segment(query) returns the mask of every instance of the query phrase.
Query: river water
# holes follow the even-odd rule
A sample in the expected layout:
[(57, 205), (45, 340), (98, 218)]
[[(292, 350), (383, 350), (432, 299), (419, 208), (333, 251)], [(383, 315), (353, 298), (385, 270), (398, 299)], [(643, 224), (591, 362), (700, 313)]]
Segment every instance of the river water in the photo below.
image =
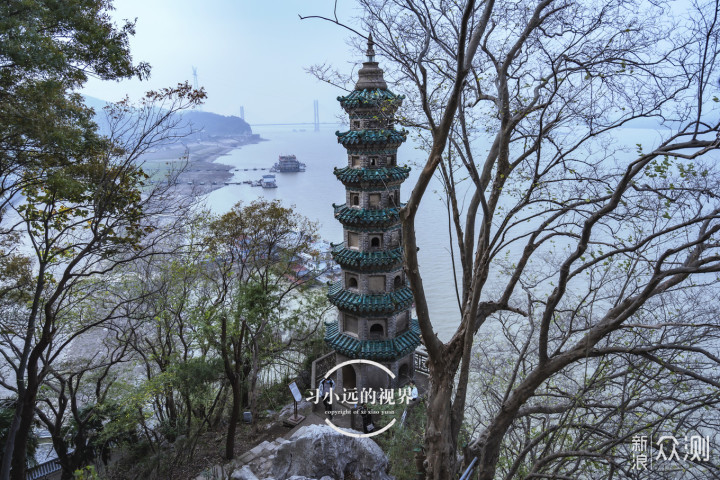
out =
[[(348, 129), (342, 125), (322, 125), (320, 131), (296, 130), (289, 126), (256, 127), (252, 130), (268, 141), (245, 146), (231, 152), (216, 161), (237, 168), (269, 168), (276, 162), (279, 155), (293, 154), (308, 167), (305, 172), (276, 174), (278, 188), (268, 189), (246, 185), (229, 185), (212, 192), (206, 198), (207, 205), (215, 213), (225, 213), (238, 201), (249, 202), (256, 198), (279, 199), (286, 205), (294, 205), (297, 212), (319, 223), (319, 234), (325, 240), (337, 243), (342, 242), (342, 225), (334, 219), (332, 203), (345, 203), (344, 187), (333, 174), (333, 168), (347, 165), (346, 151), (337, 141), (334, 131)], [(417, 232), (420, 269), (423, 276), (432, 321), (440, 338), (445, 341), (449, 339), (459, 322), (459, 313), (454, 286), (451, 258), (449, 250), (447, 209), (439, 196), (440, 182), (434, 179), (421, 204), (417, 219)], [(658, 140), (658, 132), (647, 129), (621, 129), (617, 134), (629, 147), (642, 140), (648, 144)], [(398, 151), (398, 164), (414, 165), (424, 160), (423, 152), (409, 139)], [(257, 170), (243, 171), (234, 172), (233, 182), (259, 179), (265, 171)], [(409, 178), (403, 185), (401, 199), (406, 200), (418, 175), (418, 168), (413, 168)]]
[[(254, 127), (252, 131), (268, 141), (241, 147), (218, 159), (217, 162), (240, 168), (268, 168), (276, 162), (279, 155), (293, 154), (307, 166), (305, 173), (276, 173), (277, 189), (265, 189), (246, 185), (229, 185), (212, 192), (207, 196), (206, 203), (214, 213), (225, 213), (238, 201), (249, 202), (256, 198), (279, 199), (286, 205), (294, 205), (299, 213), (319, 223), (319, 234), (325, 240), (336, 243), (342, 242), (342, 225), (334, 219), (332, 203), (341, 204), (345, 202), (345, 189), (333, 173), (333, 168), (345, 166), (347, 162), (346, 150), (337, 142), (335, 131), (348, 128), (341, 125), (322, 125), (319, 132), (293, 130), (293, 127)], [(426, 281), (425, 285), (430, 312), (439, 335), (444, 341), (449, 338), (459, 322), (459, 313), (453, 285), (450, 255), (447, 240), (447, 215), (445, 206), (436, 194), (429, 192), (424, 200), (418, 213), (417, 228), (420, 269)], [(411, 165), (424, 157), (408, 140), (398, 151), (398, 163)], [(234, 172), (233, 182), (259, 179), (265, 171), (240, 171)], [(402, 186), (401, 199), (406, 200), (417, 178), (418, 168), (413, 168), (409, 178)], [(434, 182), (432, 188), (439, 188), (439, 182)]]

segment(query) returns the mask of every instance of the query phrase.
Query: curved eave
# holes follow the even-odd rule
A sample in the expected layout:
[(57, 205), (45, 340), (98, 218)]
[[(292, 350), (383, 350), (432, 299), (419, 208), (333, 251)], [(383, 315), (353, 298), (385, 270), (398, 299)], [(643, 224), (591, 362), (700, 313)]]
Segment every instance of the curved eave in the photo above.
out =
[(411, 168), (401, 166), (374, 168), (354, 168), (347, 166), (333, 171), (336, 176), (344, 185), (349, 186), (365, 183), (384, 185), (388, 185), (396, 183), (401, 183), (407, 179)]
[(420, 331), (417, 319), (411, 319), (410, 328), (405, 332), (392, 339), (384, 340), (362, 340), (340, 332), (338, 322), (334, 321), (325, 323), (326, 328), (325, 341), (336, 351), (350, 358), (359, 358), (377, 360), (394, 360), (405, 356), (411, 353), (421, 344)]
[(395, 207), (374, 210), (349, 207), (345, 204), (341, 205), (332, 204), (335, 210), (334, 215), (336, 219), (346, 226), (356, 226), (365, 227), (372, 226), (376, 227), (389, 226), (399, 222), (399, 208)]
[(333, 247), (332, 252), (333, 260), (344, 268), (350, 268), (371, 269), (376, 270), (381, 269), (385, 269), (398, 266), (403, 263), (403, 251), (401, 247), (389, 250), (370, 252), (363, 252), (356, 250), (345, 248), (343, 243)]
[(363, 130), (352, 130), (344, 132), (337, 131), (336, 134), (339, 143), (346, 147), (363, 146), (372, 146), (377, 145), (385, 147), (392, 146), (398, 146), (407, 140), (407, 131), (399, 131), (392, 129), (378, 129), (380, 130), (367, 129)]
[(328, 291), (328, 298), (330, 302), (340, 309), (348, 312), (361, 313), (371, 313), (390, 314), (405, 310), (411, 307), (413, 302), (413, 297), (411, 289), (406, 286), (392, 292), (381, 294), (359, 294), (342, 288), (341, 282), (337, 282), (330, 287)]
[(349, 94), (345, 96), (340, 96), (336, 98), (345, 111), (361, 108), (387, 108), (395, 110), (401, 105), (405, 97), (402, 95), (396, 95), (388, 89), (374, 88), (376, 89), (368, 89), (354, 90)]

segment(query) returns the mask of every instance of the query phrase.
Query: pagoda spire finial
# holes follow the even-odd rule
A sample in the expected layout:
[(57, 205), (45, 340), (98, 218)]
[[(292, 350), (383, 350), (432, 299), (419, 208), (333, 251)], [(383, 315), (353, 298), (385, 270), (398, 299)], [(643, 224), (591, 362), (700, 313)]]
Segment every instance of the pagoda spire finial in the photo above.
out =
[(369, 33), (367, 40), (367, 50), (366, 52), (367, 58), (362, 67), (358, 73), (358, 79), (355, 90), (372, 89), (387, 89), (387, 85), (383, 77), (383, 71), (378, 66), (378, 64), (375, 58), (374, 41), (371, 33)]
[(368, 46), (366, 54), (367, 56), (367, 62), (375, 62), (375, 52), (373, 47), (375, 43), (374, 42), (372, 37), (372, 33), (369, 33), (368, 40)]

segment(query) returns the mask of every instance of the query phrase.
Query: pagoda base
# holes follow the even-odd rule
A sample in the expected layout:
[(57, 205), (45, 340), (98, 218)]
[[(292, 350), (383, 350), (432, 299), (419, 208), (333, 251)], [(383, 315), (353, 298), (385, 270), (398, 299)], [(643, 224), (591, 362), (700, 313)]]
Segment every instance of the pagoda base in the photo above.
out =
[[(399, 359), (388, 362), (377, 362), (389, 369), (395, 375), (395, 379), (376, 366), (366, 363), (346, 365), (335, 372), (336, 389), (339, 394), (345, 390), (356, 388), (359, 393), (363, 388), (377, 390), (398, 388), (407, 384), (414, 376), (413, 352)], [(336, 352), (336, 365), (353, 359)]]

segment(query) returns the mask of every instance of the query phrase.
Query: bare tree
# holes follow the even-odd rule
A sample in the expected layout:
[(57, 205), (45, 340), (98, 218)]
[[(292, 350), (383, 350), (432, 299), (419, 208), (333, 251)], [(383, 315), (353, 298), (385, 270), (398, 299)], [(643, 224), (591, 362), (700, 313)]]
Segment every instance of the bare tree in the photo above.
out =
[[(544, 0), (511, 2), (362, 0), (364, 29), (372, 33), (377, 49), (393, 64), (394, 88), (408, 97), (404, 122), (419, 129), (428, 153), (417, 182), (401, 214), (407, 275), (413, 290), (422, 337), (429, 356), (430, 384), (426, 441), (428, 479), (444, 479), (458, 471), (457, 441), (465, 419), (474, 341), (484, 345), (513, 316), (519, 349), (505, 391), (483, 411), (484, 422), (466, 449), (466, 461), (478, 456), (479, 479), (495, 479), (501, 454), (510, 432), (518, 433), (527, 412), (560, 378), (577, 379), (579, 365), (591, 358), (597, 371), (610, 359), (650, 362), (663, 370), (717, 388), (717, 352), (689, 345), (693, 336), (680, 337), (683, 347), (647, 337), (644, 342), (633, 342), (633, 333), (679, 328), (697, 321), (692, 318), (657, 324), (652, 312), (668, 308), (665, 301), (677, 291), (716, 287), (720, 203), (717, 196), (719, 173), (710, 153), (719, 148), (717, 112), (710, 87), (716, 77), (718, 2), (705, 2), (679, 13), (669, 3), (634, 1), (582, 2)], [(428, 308), (417, 252), (416, 215), (434, 175), (442, 179), (452, 242), (460, 320), (453, 337), (445, 343), (437, 337)], [(634, 152), (621, 148), (616, 139), (622, 128), (644, 123), (658, 127), (653, 145), (639, 144)], [(691, 350), (714, 368), (700, 372), (683, 367), (675, 355), (658, 355), (661, 349)], [(532, 464), (534, 478), (568, 478), (545, 472), (542, 464)], [(589, 469), (580, 459), (593, 455), (567, 450), (564, 456)], [(507, 477), (527, 475), (505, 467), (517, 459), (502, 459)], [(611, 456), (594, 443), (595, 455)], [(712, 395), (695, 406), (715, 404)], [(594, 386), (608, 393), (614, 389), (595, 382)], [(552, 401), (545, 408), (559, 409), (563, 404)]]
[[(108, 395), (120, 373), (119, 365), (127, 360), (127, 344), (109, 336), (101, 342), (91, 336), (73, 342), (74, 357), (57, 363), (51, 368), (44, 386), (43, 392), (39, 394), (36, 413), (51, 435), (53, 446), (61, 466), (63, 479), (74, 479), (74, 472), (99, 459), (107, 464), (110, 456), (110, 449), (117, 438), (104, 438), (104, 427), (109, 417), (115, 413)], [(89, 340), (89, 344), (82, 346), (83, 340)]]
[[(638, 479), (711, 478), (718, 476), (720, 465), (711, 459), (699, 458), (681, 463), (656, 461), (659, 445), (654, 442), (664, 435), (688, 439), (693, 435), (708, 436), (712, 445), (718, 441), (718, 407), (720, 392), (699, 379), (673, 373), (665, 365), (681, 365), (683, 369), (709, 373), (717, 370), (717, 363), (705, 354), (716, 349), (719, 325), (713, 309), (705, 306), (713, 293), (711, 289), (678, 290), (664, 295), (661, 303), (653, 299), (646, 304), (647, 310), (637, 313), (633, 320), (606, 338), (583, 359), (560, 371), (539, 387), (525, 405), (519, 410), (502, 443), (496, 478), (581, 478), (585, 476)], [(510, 314), (500, 314), (494, 318), (500, 328), (491, 341), (478, 343), (471, 367), (471, 382), (466, 423), (474, 426), (470, 435), (479, 435), (490, 425), (508, 393), (516, 387), (526, 373), (537, 367), (536, 317), (526, 318)], [(586, 324), (587, 309), (579, 309), (566, 317), (577, 329)], [(648, 470), (636, 467), (638, 456), (644, 456)], [(615, 355), (598, 354), (609, 347), (618, 349)], [(646, 447), (633, 452), (632, 447), (643, 442)], [(693, 323), (678, 319), (692, 315)], [(530, 312), (541, 312), (539, 302)], [(679, 449), (681, 459), (690, 451)]]

